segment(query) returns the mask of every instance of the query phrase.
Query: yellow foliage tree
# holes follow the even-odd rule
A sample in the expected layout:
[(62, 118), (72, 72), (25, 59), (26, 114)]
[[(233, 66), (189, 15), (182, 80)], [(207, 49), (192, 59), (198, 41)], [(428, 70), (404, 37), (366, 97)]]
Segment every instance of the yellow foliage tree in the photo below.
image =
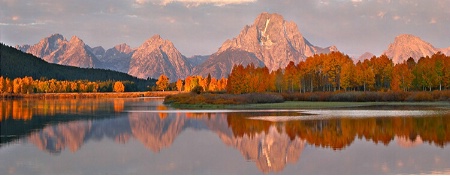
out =
[(178, 79), (176, 83), (177, 90), (181, 92), (183, 87), (183, 81), (180, 79)]
[(169, 83), (169, 79), (166, 75), (162, 74), (158, 79), (156, 83), (157, 87), (159, 90), (163, 90), (163, 91), (168, 87)]

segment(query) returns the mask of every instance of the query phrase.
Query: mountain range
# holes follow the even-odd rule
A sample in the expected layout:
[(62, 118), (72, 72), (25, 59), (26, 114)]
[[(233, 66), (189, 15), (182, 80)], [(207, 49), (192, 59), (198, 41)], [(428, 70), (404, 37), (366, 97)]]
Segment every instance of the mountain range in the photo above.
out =
[[(284, 67), (291, 61), (297, 63), (315, 54), (326, 53), (338, 51), (337, 46), (321, 47), (313, 45), (302, 35), (294, 22), (286, 21), (280, 14), (261, 13), (251, 25), (246, 25), (235, 38), (226, 40), (215, 53), (207, 56), (195, 56), (188, 58), (178, 51), (172, 42), (155, 35), (148, 39), (140, 46), (134, 49), (124, 43), (105, 50), (102, 46), (92, 47), (88, 46), (79, 38), (75, 36), (68, 40), (59, 34), (54, 34), (41, 40), (37, 44), (16, 46), (16, 48), (39, 57), (48, 62), (79, 67), (108, 69), (123, 72), (139, 78), (157, 78), (162, 74), (167, 75), (172, 82), (190, 75), (200, 75), (205, 76), (209, 74), (215, 78), (227, 77), (235, 63), (245, 65), (252, 63), (256, 66), (266, 66), (271, 71)], [(429, 56), (439, 51), (450, 56), (450, 47), (441, 49), (437, 48), (415, 36), (408, 34), (403, 34), (396, 37), (383, 54), (387, 55), (396, 65), (411, 57), (417, 61), (420, 57)], [(368, 59), (374, 55), (368, 52), (354, 61)]]

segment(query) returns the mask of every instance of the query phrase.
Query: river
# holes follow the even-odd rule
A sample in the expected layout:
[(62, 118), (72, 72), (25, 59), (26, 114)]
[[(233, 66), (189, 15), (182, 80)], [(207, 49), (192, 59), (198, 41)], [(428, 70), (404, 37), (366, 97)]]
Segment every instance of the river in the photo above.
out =
[(0, 150), (0, 174), (245, 174), (450, 174), (450, 110), (432, 107), (416, 108), (398, 106), (394, 107), (373, 107), (307, 110), (303, 109), (278, 110), (180, 110), (162, 105), (162, 98), (119, 98), (111, 99), (37, 100), (2, 100), (0, 115), (1, 119)]

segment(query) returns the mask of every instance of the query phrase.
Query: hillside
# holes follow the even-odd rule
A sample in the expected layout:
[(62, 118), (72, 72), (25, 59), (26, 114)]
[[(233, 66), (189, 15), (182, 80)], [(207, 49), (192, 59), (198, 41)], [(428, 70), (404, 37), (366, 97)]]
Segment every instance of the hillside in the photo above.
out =
[(67, 66), (49, 63), (31, 54), (28, 54), (14, 48), (0, 43), (1, 65), (0, 75), (6, 77), (13, 79), (19, 77), (31, 76), (36, 79), (44, 77), (48, 79), (67, 80), (71, 81), (76, 80), (103, 81), (113, 80), (130, 81), (136, 83), (138, 90), (142, 91), (147, 90), (147, 87), (155, 85), (156, 80), (151, 79), (149, 80), (139, 79), (124, 73), (109, 70), (89, 68), (80, 68), (71, 66)]

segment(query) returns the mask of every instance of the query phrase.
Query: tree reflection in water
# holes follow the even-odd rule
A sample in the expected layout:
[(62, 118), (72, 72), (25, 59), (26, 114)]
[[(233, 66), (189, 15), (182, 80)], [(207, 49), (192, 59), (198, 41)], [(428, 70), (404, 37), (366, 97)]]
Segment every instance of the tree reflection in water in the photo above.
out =
[[(19, 124), (19, 126), (10, 125), (12, 120), (19, 120), (26, 121), (30, 124), (39, 123), (39, 119), (30, 118), (30, 114), (37, 114), (45, 112), (47, 119), (60, 112), (93, 112), (105, 103), (96, 104), (91, 102), (85, 108), (83, 103), (60, 103), (58, 108), (58, 103), (48, 103), (36, 107), (47, 106), (44, 110), (31, 110), (23, 107), (30, 107), (29, 102), (16, 102), (2, 104), (2, 132), (11, 128), (34, 128), (22, 136), (42, 150), (57, 154), (67, 148), (72, 152), (78, 151), (83, 144), (91, 140), (111, 139), (119, 143), (126, 143), (132, 138), (136, 139), (153, 152), (158, 153), (162, 150), (171, 146), (179, 135), (186, 129), (199, 129), (208, 130), (216, 134), (226, 145), (238, 149), (245, 159), (255, 162), (258, 168), (265, 173), (282, 171), (288, 163), (297, 163), (306, 145), (337, 150), (342, 150), (351, 145), (357, 139), (365, 139), (374, 143), (387, 145), (396, 139), (398, 145), (404, 147), (413, 147), (425, 143), (430, 143), (439, 147), (445, 147), (450, 141), (450, 116), (446, 114), (418, 117), (360, 118), (339, 117), (337, 118), (284, 121), (267, 121), (248, 118), (256, 116), (298, 116), (299, 112), (260, 112), (198, 113), (170, 112), (167, 107), (160, 105), (155, 105), (152, 112), (126, 112), (123, 118), (89, 119), (70, 121), (62, 121), (52, 124), (43, 124), (36, 129), (34, 125)], [(120, 100), (115, 100), (111, 102), (111, 113), (120, 113), (127, 108), (127, 103)], [(17, 115), (16, 109), (22, 115)], [(15, 116), (22, 116), (25, 118), (19, 118)]]

